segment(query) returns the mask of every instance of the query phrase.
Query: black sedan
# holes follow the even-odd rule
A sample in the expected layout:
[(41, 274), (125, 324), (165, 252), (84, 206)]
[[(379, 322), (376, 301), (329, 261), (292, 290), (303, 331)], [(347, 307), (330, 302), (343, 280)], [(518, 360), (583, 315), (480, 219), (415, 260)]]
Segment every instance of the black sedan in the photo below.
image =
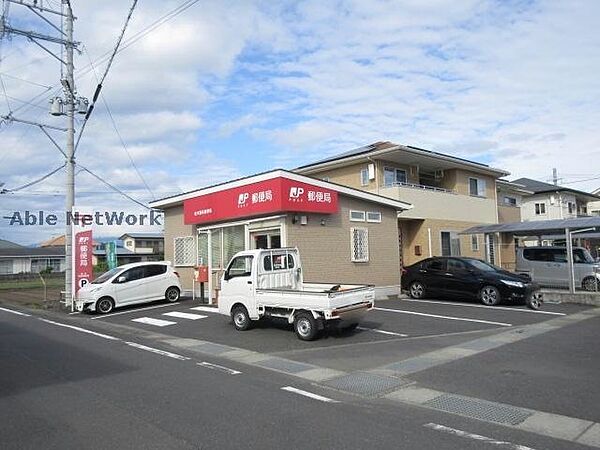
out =
[(484, 304), (490, 306), (498, 305), (502, 300), (525, 301), (530, 308), (539, 309), (542, 303), (542, 295), (539, 291), (539, 286), (526, 277), (509, 272), (478, 259), (462, 257), (432, 257), (402, 269), (401, 285), (403, 290), (408, 292), (412, 298), (419, 299), (433, 295), (453, 297), (464, 296), (477, 298)]

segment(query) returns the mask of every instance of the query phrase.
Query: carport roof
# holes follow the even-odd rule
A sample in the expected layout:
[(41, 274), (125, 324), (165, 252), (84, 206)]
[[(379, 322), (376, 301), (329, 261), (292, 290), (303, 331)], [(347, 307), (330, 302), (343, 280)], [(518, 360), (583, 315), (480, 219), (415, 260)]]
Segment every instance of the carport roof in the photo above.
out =
[(572, 231), (591, 228), (600, 230), (600, 216), (588, 217), (565, 219), (546, 220), (495, 224), (475, 226), (461, 232), (460, 234), (467, 234), (504, 233), (511, 233), (515, 235), (537, 235), (541, 233), (546, 234), (552, 233), (555, 234), (564, 234), (564, 230), (568, 228)]

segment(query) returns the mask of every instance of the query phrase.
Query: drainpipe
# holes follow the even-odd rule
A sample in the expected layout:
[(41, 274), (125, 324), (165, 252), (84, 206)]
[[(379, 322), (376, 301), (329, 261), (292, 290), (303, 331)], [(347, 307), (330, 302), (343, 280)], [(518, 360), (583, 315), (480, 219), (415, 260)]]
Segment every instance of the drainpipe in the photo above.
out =
[(431, 228), (428, 228), (428, 241), (429, 257), (432, 257), (432, 239)]

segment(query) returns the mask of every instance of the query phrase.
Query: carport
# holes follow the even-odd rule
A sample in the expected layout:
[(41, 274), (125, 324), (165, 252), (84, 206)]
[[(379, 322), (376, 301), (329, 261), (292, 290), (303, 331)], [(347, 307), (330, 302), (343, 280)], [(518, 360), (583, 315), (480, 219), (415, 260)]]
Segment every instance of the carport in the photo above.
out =
[(460, 233), (469, 235), (476, 234), (492, 235), (496, 234), (514, 237), (537, 237), (539, 241), (544, 237), (560, 235), (564, 236), (566, 243), (569, 280), (569, 292), (575, 293), (575, 278), (573, 257), (572, 250), (572, 241), (573, 235), (579, 235), (583, 233), (600, 232), (600, 216), (596, 217), (587, 217), (536, 221), (505, 223), (487, 225), (483, 225), (472, 227)]

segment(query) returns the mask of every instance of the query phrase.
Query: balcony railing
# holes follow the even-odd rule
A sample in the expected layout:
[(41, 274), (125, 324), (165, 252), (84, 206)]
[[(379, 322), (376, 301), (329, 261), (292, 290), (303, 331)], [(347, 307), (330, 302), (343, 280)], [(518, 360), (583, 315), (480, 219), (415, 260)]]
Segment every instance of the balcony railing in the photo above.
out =
[(395, 183), (384, 185), (383, 188), (394, 187), (405, 187), (413, 189), (417, 189), (436, 192), (446, 193), (453, 194), (458, 194), (453, 190), (431, 186), (412, 183), (402, 182), (393, 182)]

